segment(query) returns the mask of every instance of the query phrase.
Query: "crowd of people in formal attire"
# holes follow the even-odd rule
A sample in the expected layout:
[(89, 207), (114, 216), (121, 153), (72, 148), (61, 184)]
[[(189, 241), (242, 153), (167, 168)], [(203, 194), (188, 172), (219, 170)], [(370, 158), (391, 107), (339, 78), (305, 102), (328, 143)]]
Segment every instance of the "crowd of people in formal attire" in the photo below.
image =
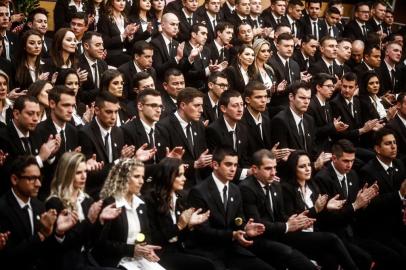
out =
[(162, 0), (57, 0), (54, 11), (54, 32), (48, 31), (49, 11), (39, 6), (26, 14), (18, 13), (18, 1), (0, 0), (0, 269), (133, 270), (207, 270), (288, 269), (357, 270), (404, 269), (406, 262), (406, 62), (402, 53), (406, 29), (394, 26), (394, 14), (384, 2), (356, 2), (350, 20), (343, 19), (343, 1), (272, 0), (268, 8), (259, 0), (176, 0), (169, 2)]

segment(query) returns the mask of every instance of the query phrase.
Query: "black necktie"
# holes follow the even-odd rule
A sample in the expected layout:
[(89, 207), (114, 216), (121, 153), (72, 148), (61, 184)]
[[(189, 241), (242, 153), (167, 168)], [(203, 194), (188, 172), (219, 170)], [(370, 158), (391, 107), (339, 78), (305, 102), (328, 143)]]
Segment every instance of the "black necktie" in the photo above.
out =
[(259, 26), (258, 19), (256, 19), (254, 20), (255, 28), (259, 28)]
[(220, 54), (219, 58), (221, 62), (224, 61), (224, 48), (221, 48), (220, 50)]
[(288, 59), (285, 64), (285, 78), (288, 84), (292, 83), (291, 82), (291, 80), (290, 71)]
[(95, 63), (91, 66), (94, 68), (94, 83), (97, 88), (99, 88), (99, 78), (98, 74), (97, 63)]
[(334, 75), (333, 66), (333, 64), (331, 64), (328, 69), (329, 69), (329, 71), (330, 75)]
[(187, 20), (190, 26), (191, 24), (192, 26), (192, 18), (190, 17), (188, 17)]
[(291, 34), (295, 37), (296, 37), (295, 28), (295, 22), (292, 22), (291, 27)]
[(341, 185), (344, 196), (346, 198), (348, 197), (348, 193), (347, 184), (346, 176), (345, 175), (341, 181)]
[(349, 102), (348, 105), (349, 110), (352, 116), (354, 116), (352, 104), (352, 102)]
[(236, 142), (234, 138), (234, 135), (235, 131), (229, 131), (229, 134), (231, 138), (232, 144), (233, 142), (233, 147), (234, 151), (237, 151)]
[(171, 40), (168, 45), (168, 50), (170, 58), (171, 57), (173, 56), (172, 44), (172, 40)]
[(367, 35), (367, 31), (365, 23), (364, 25), (362, 25), (363, 36), (366, 37)]
[(217, 120), (218, 118), (218, 105), (217, 104), (213, 106), (214, 116), (215, 116), (214, 119)]
[(318, 40), (317, 24), (317, 22), (313, 22), (313, 34), (316, 38)]
[(393, 167), (389, 167), (387, 170), (387, 172), (389, 176), (389, 182), (391, 183), (389, 183), (392, 187), (393, 185), (393, 179), (394, 173), (394, 169)]
[(192, 152), (193, 150), (194, 152), (194, 146), (192, 136), (192, 131), (191, 124), (188, 124), (186, 127), (187, 139), (189, 146)]
[[(9, 41), (6, 34), (5, 36), (4, 34), (3, 39), (3, 53), (6, 58), (7, 59), (11, 61), (10, 52), (10, 45)], [(8, 46), (7, 48), (6, 44), (7, 42)]]
[(60, 132), (61, 142), (60, 148), (62, 151), (62, 153), (66, 152), (66, 144), (65, 133), (63, 129), (62, 128)]
[(269, 184), (264, 186), (266, 199), (266, 207), (270, 213), (274, 213), (273, 212), (271, 201), (270, 186)]
[(154, 133), (154, 129), (152, 128), (151, 127), (149, 134), (148, 133), (149, 139), (149, 148), (151, 148), (151, 149), (155, 147), (154, 140), (154, 135), (153, 137)]
[(228, 196), (227, 195), (227, 186), (226, 184), (223, 188), (223, 200), (224, 210), (227, 211)]
[(305, 65), (306, 71), (309, 67), (309, 59), (305, 59), (304, 61), (305, 63)]
[(304, 148), (303, 151), (304, 149), (307, 153), (307, 148), (305, 135), (302, 125), (303, 127), (303, 121), (302, 118), (299, 122), (298, 126), (299, 130), (299, 135), (302, 142)]
[(261, 126), (262, 128), (262, 123), (258, 123), (257, 125), (258, 133), (259, 133), (262, 140), (263, 140), (263, 135), (262, 130)]
[(27, 155), (31, 155), (32, 154), (31, 150), (30, 141), (29, 143), (29, 138), (27, 137), (22, 137), (21, 140), (23, 143), (25, 152)]
[(332, 37), (334, 37), (333, 28), (331, 27), (329, 27), (329, 35)]
[(108, 162), (113, 162), (110, 159), (110, 150), (109, 135), (111, 134), (107, 133), (104, 138), (104, 145), (108, 160), (110, 161)]
[(281, 19), (279, 18), (277, 18), (277, 24), (281, 24)]
[(217, 24), (216, 21), (216, 19), (213, 19), (212, 23), (213, 27), (213, 31), (214, 30)]
[(324, 113), (324, 118), (328, 124), (328, 119), (329, 121), (328, 116), (328, 112), (326, 106), (325, 105), (320, 107), (322, 108), (322, 109)]
[(30, 235), (33, 235), (33, 229), (31, 225), (31, 219), (29, 213), (29, 207), (30, 206), (26, 205), (22, 208), (21, 207), (22, 213), (22, 214), (24, 217), (24, 221), (26, 224), (27, 228), (29, 228), (29, 231)]
[(79, 54), (82, 54), (83, 52), (82, 44), (83, 43), (79, 42), (77, 44), (77, 49)]
[(393, 90), (395, 89), (396, 79), (396, 75), (394, 74), (396, 74), (394, 69), (392, 69), (391, 72), (392, 89)]

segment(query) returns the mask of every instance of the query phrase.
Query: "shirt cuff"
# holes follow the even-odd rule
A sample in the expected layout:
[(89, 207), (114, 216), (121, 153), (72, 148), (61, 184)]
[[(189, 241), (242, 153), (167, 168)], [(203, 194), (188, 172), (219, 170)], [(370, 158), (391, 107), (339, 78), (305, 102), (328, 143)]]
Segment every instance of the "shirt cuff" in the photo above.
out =
[(40, 168), (43, 168), (44, 164), (43, 166), (43, 162), (39, 155), (38, 155), (36, 156), (35, 157), (37, 162)]
[(285, 223), (286, 226), (285, 233), (288, 233), (289, 229), (289, 227), (288, 223)]
[(401, 193), (399, 190), (398, 193), (400, 197), (401, 200), (406, 200), (406, 197), (401, 195)]
[(205, 70), (205, 74), (207, 78), (210, 74), (210, 71), (209, 67), (206, 67)]
[(247, 179), (248, 169), (244, 168), (246, 169), (242, 169), (239, 180), (244, 180), (246, 177)]
[(55, 161), (56, 157), (55, 156), (53, 157), (52, 158), (47, 160), (47, 161), (49, 164), (53, 164)]
[(58, 243), (62, 243), (65, 239), (65, 236), (61, 237), (60, 237), (56, 235), (54, 235), (56, 240)]

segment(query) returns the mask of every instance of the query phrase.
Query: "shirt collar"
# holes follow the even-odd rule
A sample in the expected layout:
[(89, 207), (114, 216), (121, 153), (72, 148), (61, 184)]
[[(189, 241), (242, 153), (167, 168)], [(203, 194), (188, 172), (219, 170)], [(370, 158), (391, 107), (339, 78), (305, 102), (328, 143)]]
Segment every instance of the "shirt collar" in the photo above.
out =
[(257, 120), (255, 117), (247, 107), (247, 110), (253, 119), (256, 125), (261, 124), (262, 124), (262, 115), (263, 114), (259, 113), (259, 116)]
[(235, 10), (235, 6), (233, 6), (227, 1), (226, 0), (226, 4), (231, 11), (234, 11)]
[(208, 16), (210, 20), (211, 23), (213, 20), (217, 20), (216, 16), (212, 16), (207, 10), (206, 13)]
[(97, 117), (95, 118), (97, 125), (98, 125), (101, 132), (102, 137), (104, 138), (107, 134), (107, 133), (111, 133), (111, 127), (108, 129), (103, 128), (100, 124), (97, 118)]
[(355, 20), (361, 29), (363, 29), (363, 26), (365, 26), (365, 23), (361, 22), (357, 20)]
[(381, 165), (384, 169), (386, 171), (387, 171), (389, 167), (393, 167), (392, 161), (389, 165), (388, 165), (384, 163), (377, 157), (376, 158)]
[(175, 116), (178, 120), (179, 121), (182, 128), (182, 129), (186, 129), (186, 128), (189, 123), (182, 119), (179, 114), (177, 110), (174, 114)]
[(289, 107), (290, 111), (291, 111), (296, 124), (296, 127), (299, 123), (303, 118), (304, 117), (299, 116), (297, 113), (292, 110), (293, 109)]
[(191, 18), (193, 21), (193, 13), (192, 11), (192, 15), (189, 16), (186, 12), (184, 8), (182, 8), (182, 12), (183, 12), (186, 18), (186, 19)]
[(401, 116), (399, 115), (401, 114), (397, 114), (397, 115), (405, 127), (406, 127), (406, 119)]
[(279, 57), (282, 62), (282, 63), (285, 67), (287, 61), (289, 60), (287, 59), (286, 59), (279, 54), (279, 52), (277, 52), (278, 57)]
[(241, 16), (240, 14), (236, 13), (237, 15), (240, 19), (241, 20), (247, 20), (247, 16)]
[(315, 95), (321, 105), (321, 106), (325, 106), (326, 102), (321, 100), (318, 96), (317, 94)]
[(353, 101), (353, 97), (349, 100), (345, 98), (344, 99), (347, 105), (351, 102), (353, 104), (354, 104)]
[(147, 124), (140, 118), (140, 120), (147, 134), (149, 134), (152, 128), (155, 128), (155, 124), (154, 122), (152, 126), (150, 126)]
[[(328, 68), (332, 65), (334, 64), (334, 60), (333, 59), (332, 63), (328, 63), (327, 60), (323, 57), (321, 57), (322, 61), (326, 64)], [(334, 70), (334, 65), (333, 68)]]
[(342, 181), (345, 176), (345, 173), (344, 175), (339, 172), (335, 167), (333, 162), (331, 162), (332, 167), (334, 170), (336, 174), (339, 181)]
[(162, 34), (162, 36), (167, 47), (169, 44), (172, 40), (173, 39), (169, 39), (165, 36), (167, 35)]
[(385, 59), (384, 62), (386, 65), (390, 73), (392, 70), (396, 71), (395, 66), (393, 66), (393, 67), (389, 65), (389, 64)]
[(60, 134), (61, 130), (65, 130), (66, 124), (65, 122), (63, 127), (61, 127), (53, 121), (53, 125), (54, 125), (58, 134), (59, 132)]
[(32, 209), (31, 204), (30, 205), (31, 198), (29, 198), (27, 203), (23, 202), (16, 194), (14, 191), (13, 187), (11, 190), (13, 195), (15, 198), (21, 209), (22, 208), (26, 207), (27, 204), (28, 206), (29, 207), (27, 208)]
[(92, 65), (97, 63), (97, 58), (96, 60), (92, 60), (89, 58), (88, 57), (85, 52), (84, 55), (86, 59), (89, 64), (90, 67), (92, 67), (94, 66)]
[(212, 176), (214, 180), (216, 186), (220, 193), (221, 195), (222, 193), (225, 185), (226, 187), (227, 185), (227, 191), (228, 189), (228, 182), (225, 184), (219, 179), (217, 177), (214, 172), (213, 174), (212, 172)]
[(229, 132), (233, 131), (234, 132), (236, 128), (236, 124), (234, 128), (231, 127), (225, 118), (224, 117), (224, 121), (228, 132)]
[(19, 138), (28, 138), (30, 134), (28, 130), (27, 134), (25, 134), (21, 131), (19, 129), (15, 124), (13, 119), (12, 122), (17, 132)]
[(139, 196), (133, 195), (132, 199), (132, 203), (131, 206), (123, 196), (119, 196), (115, 197), (116, 203), (116, 207), (118, 208), (125, 207), (126, 210), (134, 210), (138, 208), (141, 204), (145, 204), (143, 203), (145, 202), (138, 197)]
[(296, 21), (288, 15), (286, 17), (288, 20), (290, 25)]
[[(214, 102), (209, 94), (207, 94), (212, 108), (216, 105), (218, 105), (218, 101), (217, 103)], [(218, 109), (219, 111), (219, 108)]]
[(219, 45), (215, 39), (214, 42), (214, 43), (218, 51), (219, 51), (225, 47), (223, 46)]

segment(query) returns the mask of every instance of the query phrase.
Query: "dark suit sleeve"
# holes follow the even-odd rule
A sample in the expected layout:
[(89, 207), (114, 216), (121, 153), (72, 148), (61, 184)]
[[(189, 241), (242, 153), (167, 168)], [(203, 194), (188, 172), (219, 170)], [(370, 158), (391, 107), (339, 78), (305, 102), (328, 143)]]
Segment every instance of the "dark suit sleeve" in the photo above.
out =
[(279, 147), (277, 148), (290, 148), (289, 143), (287, 139), (288, 138), (287, 133), (286, 135), (287, 130), (285, 126), (285, 122), (280, 118), (278, 117), (274, 117), (271, 123), (271, 127), (279, 127), (277, 128), (272, 128), (271, 130), (271, 144), (274, 145), (279, 142)]

